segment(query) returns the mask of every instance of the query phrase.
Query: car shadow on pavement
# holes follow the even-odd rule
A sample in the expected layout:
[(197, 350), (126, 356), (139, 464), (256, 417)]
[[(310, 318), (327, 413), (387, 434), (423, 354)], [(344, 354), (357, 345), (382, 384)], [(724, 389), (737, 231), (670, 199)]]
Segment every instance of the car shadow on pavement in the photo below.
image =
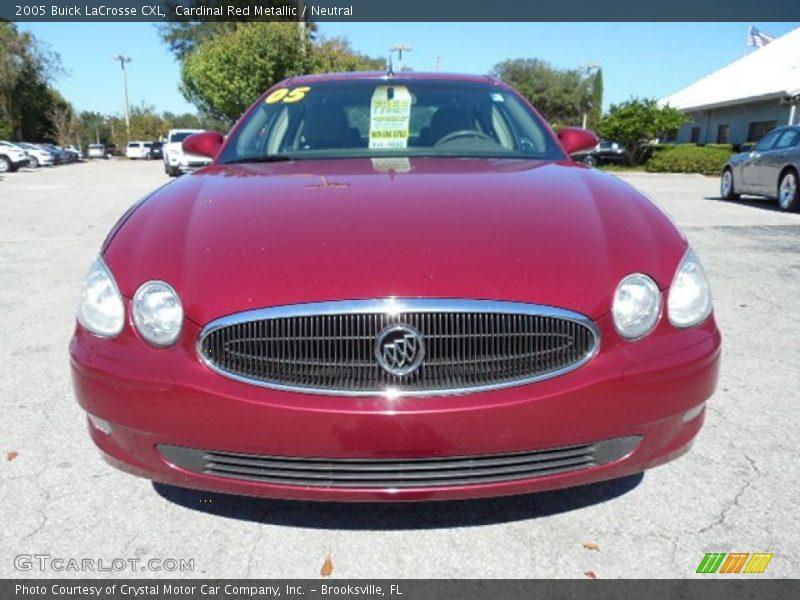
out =
[(183, 507), (227, 518), (275, 525), (317, 529), (346, 530), (407, 530), (478, 526), (534, 519), (568, 512), (612, 500), (633, 490), (643, 480), (643, 473), (618, 479), (561, 490), (516, 496), (486, 499), (409, 503), (352, 503), (273, 500), (200, 491), (154, 482), (153, 487), (161, 497)]
[(733, 201), (724, 199), (718, 196), (707, 196), (702, 199), (712, 201), (728, 204), (739, 205), (775, 212), (782, 212), (776, 200), (759, 197), (748, 197)]

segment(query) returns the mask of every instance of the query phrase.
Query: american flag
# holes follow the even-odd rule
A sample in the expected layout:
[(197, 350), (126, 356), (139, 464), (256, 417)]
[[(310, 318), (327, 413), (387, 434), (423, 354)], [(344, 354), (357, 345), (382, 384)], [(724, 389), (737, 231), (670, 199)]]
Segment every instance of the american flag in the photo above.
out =
[(758, 30), (757, 28), (751, 25), (748, 30), (747, 45), (760, 48), (766, 45), (775, 39), (775, 38)]

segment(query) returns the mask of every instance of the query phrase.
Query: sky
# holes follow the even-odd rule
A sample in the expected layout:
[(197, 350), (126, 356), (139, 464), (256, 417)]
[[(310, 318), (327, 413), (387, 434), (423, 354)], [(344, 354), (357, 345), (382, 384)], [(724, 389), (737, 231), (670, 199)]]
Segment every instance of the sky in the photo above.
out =
[[(604, 76), (604, 107), (633, 97), (665, 97), (744, 55), (748, 50), (745, 43), (749, 23), (339, 23), (320, 23), (318, 32), (327, 37), (347, 37), (355, 50), (371, 55), (387, 55), (387, 46), (402, 43), (414, 48), (404, 57), (407, 65), (418, 71), (434, 71), (438, 63), (442, 71), (474, 73), (488, 73), (494, 64), (509, 58), (540, 58), (560, 68), (576, 68), (582, 65), (601, 65)], [(122, 114), (123, 96), (119, 65), (111, 57), (117, 54), (127, 55), (133, 60), (127, 67), (130, 104), (148, 103), (159, 111), (196, 112), (179, 91), (179, 65), (159, 38), (156, 25), (147, 23), (22, 23), (20, 28), (31, 32), (60, 55), (66, 73), (55, 80), (54, 85), (77, 109)], [(754, 23), (761, 32), (777, 37), (797, 27), (800, 23)]]

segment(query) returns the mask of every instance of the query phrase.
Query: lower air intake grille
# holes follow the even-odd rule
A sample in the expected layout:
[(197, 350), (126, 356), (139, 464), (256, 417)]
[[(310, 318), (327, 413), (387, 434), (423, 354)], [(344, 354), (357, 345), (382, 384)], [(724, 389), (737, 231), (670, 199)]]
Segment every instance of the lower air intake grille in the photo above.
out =
[(503, 454), (433, 458), (399, 459), (339, 459), (269, 456), (161, 445), (158, 450), (172, 464), (190, 471), (227, 478), (274, 484), (308, 487), (341, 488), (421, 488), (468, 485), (519, 480), (579, 470), (611, 462), (630, 453), (640, 441), (640, 437), (632, 436), (598, 442), (551, 449)]

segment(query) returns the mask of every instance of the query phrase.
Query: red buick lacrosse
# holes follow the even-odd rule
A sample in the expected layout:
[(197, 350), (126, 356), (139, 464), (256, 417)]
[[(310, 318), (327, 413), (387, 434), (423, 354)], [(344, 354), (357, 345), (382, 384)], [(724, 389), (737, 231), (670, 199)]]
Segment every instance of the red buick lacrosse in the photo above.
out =
[(247, 111), (226, 138), (215, 132), (197, 133), (184, 141), (185, 152), (213, 157), (211, 165), (160, 188), (130, 209), (113, 228), (86, 277), (70, 350), (75, 392), (87, 416), (91, 437), (111, 464), (131, 473), (174, 485), (248, 495), (312, 500), (383, 501), (471, 498), (525, 493), (623, 477), (668, 461), (686, 452), (700, 428), (718, 377), (720, 343), (707, 276), (683, 234), (655, 204), (619, 179), (570, 161), (570, 153), (595, 146), (597, 137), (584, 129), (564, 128), (557, 135), (520, 95), (498, 80), (477, 76), (360, 73), (293, 78), (274, 86)]

